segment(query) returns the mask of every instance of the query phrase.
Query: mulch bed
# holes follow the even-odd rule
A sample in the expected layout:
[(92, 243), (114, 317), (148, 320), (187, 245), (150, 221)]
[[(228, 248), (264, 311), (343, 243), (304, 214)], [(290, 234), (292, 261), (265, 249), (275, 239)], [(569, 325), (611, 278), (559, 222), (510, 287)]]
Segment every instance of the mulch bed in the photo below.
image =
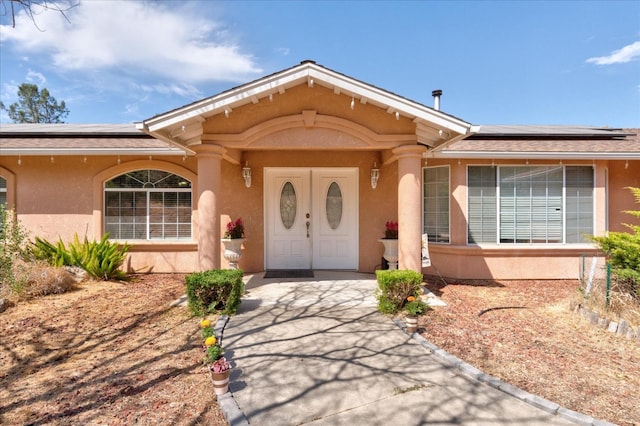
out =
[(19, 303), (0, 315), (0, 424), (59, 425), (95, 424), (118, 425), (142, 424), (223, 425), (227, 424), (218, 406), (206, 368), (202, 364), (202, 352), (197, 318), (193, 318), (184, 307), (168, 308), (169, 303), (184, 294), (184, 275), (144, 275), (129, 283), (100, 282), (84, 283), (75, 291)]
[(531, 393), (536, 394), (568, 408), (596, 418), (623, 425), (640, 425), (640, 405), (638, 397), (640, 386), (640, 345), (637, 341), (614, 335), (592, 325), (570, 309), (570, 301), (578, 297), (578, 282), (572, 281), (452, 282), (446, 285), (435, 279), (427, 287), (447, 303), (447, 307), (436, 307), (419, 320), (419, 332), (428, 340), (468, 363), (491, 375)]
[[(139, 276), (131, 283), (85, 283), (76, 291), (20, 303), (0, 315), (0, 424), (98, 424), (117, 425), (134, 424), (227, 425), (216, 401), (207, 372), (203, 367), (197, 319), (190, 316), (184, 308), (167, 308), (168, 304), (184, 293), (184, 275), (156, 274)], [(429, 341), (493, 376), (573, 410), (620, 425), (640, 425), (638, 394), (640, 387), (640, 344), (597, 328), (569, 309), (569, 301), (576, 297), (578, 284), (570, 281), (548, 281), (449, 283), (434, 280), (427, 286), (447, 303), (447, 307), (437, 307), (420, 319), (419, 330)]]

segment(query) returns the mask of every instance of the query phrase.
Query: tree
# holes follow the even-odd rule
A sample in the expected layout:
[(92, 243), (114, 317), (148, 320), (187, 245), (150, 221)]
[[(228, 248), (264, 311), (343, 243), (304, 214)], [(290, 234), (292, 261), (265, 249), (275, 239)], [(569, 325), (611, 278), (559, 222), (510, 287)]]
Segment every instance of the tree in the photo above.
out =
[(54, 97), (50, 95), (48, 90), (44, 87), (41, 92), (36, 84), (23, 83), (19, 86), (18, 93), (19, 101), (12, 104), (7, 108), (0, 101), (0, 108), (7, 111), (10, 119), (15, 123), (64, 123), (63, 119), (70, 113), (63, 100), (59, 105)]
[(12, 20), (12, 27), (15, 28), (16, 24), (16, 8), (21, 7), (32, 21), (35, 26), (39, 29), (35, 20), (35, 16), (41, 12), (39, 8), (43, 10), (54, 10), (59, 12), (69, 21), (65, 13), (66, 12), (80, 3), (71, 0), (59, 1), (37, 0), (0, 0), (0, 16), (10, 15)]

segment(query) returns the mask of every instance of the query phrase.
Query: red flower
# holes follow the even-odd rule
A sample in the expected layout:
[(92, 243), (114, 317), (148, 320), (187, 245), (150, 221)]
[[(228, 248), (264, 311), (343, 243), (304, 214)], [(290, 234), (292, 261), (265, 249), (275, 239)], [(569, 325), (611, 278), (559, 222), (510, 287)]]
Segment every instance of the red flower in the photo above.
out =
[(385, 234), (385, 238), (392, 239), (397, 239), (398, 237), (398, 223), (393, 221), (387, 221), (385, 225), (386, 227)]

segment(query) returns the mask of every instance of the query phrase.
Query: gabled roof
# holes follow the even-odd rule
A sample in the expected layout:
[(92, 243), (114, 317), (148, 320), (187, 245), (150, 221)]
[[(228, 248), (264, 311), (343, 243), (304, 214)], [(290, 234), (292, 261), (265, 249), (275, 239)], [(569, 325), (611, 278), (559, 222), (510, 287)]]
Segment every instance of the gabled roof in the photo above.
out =
[(0, 155), (109, 155), (184, 155), (184, 151), (152, 137), (141, 132), (132, 124), (1, 124), (0, 129)]
[(228, 114), (235, 108), (251, 103), (257, 104), (260, 100), (278, 94), (284, 94), (288, 89), (302, 84), (323, 86), (338, 94), (344, 94), (352, 97), (359, 102), (374, 105), (398, 116), (407, 117), (415, 122), (418, 142), (431, 145), (435, 142), (443, 142), (443, 134), (449, 135), (448, 139), (456, 139), (470, 134), (471, 125), (461, 119), (337, 72), (311, 61), (304, 61), (298, 65), (242, 85), (219, 94), (148, 119), (139, 124), (140, 129), (160, 139), (188, 145), (189, 141), (200, 136), (202, 132), (202, 123), (206, 118), (219, 114)]

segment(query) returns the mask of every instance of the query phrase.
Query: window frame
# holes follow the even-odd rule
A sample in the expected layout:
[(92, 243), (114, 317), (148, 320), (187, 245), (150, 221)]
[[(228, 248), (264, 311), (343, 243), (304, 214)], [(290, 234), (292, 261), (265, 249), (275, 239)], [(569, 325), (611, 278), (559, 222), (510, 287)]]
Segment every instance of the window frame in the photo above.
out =
[[(421, 196), (422, 200), (422, 232), (427, 234), (429, 244), (451, 244), (451, 166), (448, 164), (441, 165), (427, 166), (422, 167), (422, 192)], [(426, 209), (427, 204), (426, 189), (427, 182), (426, 181), (426, 171), (430, 169), (446, 169), (447, 173), (447, 177), (446, 181), (447, 187), (447, 237), (446, 241), (439, 239), (433, 239), (432, 234), (427, 231), (427, 225), (425, 221)]]
[[(193, 241), (194, 226), (193, 225), (193, 199), (194, 189), (192, 180), (174, 171), (165, 170), (158, 168), (147, 167), (124, 171), (103, 181), (102, 186), (103, 209), (102, 216), (102, 224), (104, 232), (108, 232), (107, 213), (108, 209), (107, 200), (107, 193), (143, 193), (145, 201), (144, 230), (145, 238), (122, 238), (121, 235), (115, 238), (110, 236), (110, 240), (120, 241), (147, 242), (178, 242)], [(152, 218), (150, 213), (152, 193), (189, 193), (189, 223), (177, 221), (172, 223), (151, 221)], [(128, 174), (141, 171), (150, 171), (166, 173), (169, 175), (174, 175), (189, 182), (190, 187), (186, 188), (172, 187), (162, 188), (147, 187), (146, 184), (139, 188), (129, 188), (123, 187), (107, 188), (108, 182)], [(150, 237), (152, 225), (161, 225), (164, 235), (164, 229), (167, 224), (175, 225), (177, 228), (177, 236), (180, 232), (179, 229), (181, 225), (189, 225), (189, 235), (184, 237)], [(176, 197), (176, 208), (179, 209), (179, 197)], [(178, 210), (175, 218), (179, 219), (180, 215)]]
[(8, 205), (8, 179), (6, 178), (2, 175), (0, 175), (0, 181), (4, 181), (4, 185), (0, 185), (0, 194), (4, 194), (4, 201), (0, 200), (0, 204), (5, 204), (5, 208), (7, 203)]
[[(591, 168), (591, 184), (589, 197), (591, 204), (590, 214), (591, 216), (591, 232), (594, 232), (596, 225), (596, 168), (591, 164), (538, 164), (534, 165), (524, 164), (502, 164), (498, 165), (490, 164), (468, 164), (466, 174), (467, 183), (466, 212), (467, 233), (466, 238), (466, 244), (470, 246), (523, 247), (521, 246), (546, 247), (550, 247), (569, 246), (573, 247), (589, 245), (588, 241), (567, 242), (568, 235), (567, 230), (568, 219), (567, 214), (567, 169), (572, 167), (579, 168)], [(549, 168), (558, 167), (562, 167), (562, 182), (560, 190), (561, 196), (560, 204), (562, 209), (560, 229), (561, 229), (561, 241), (557, 242), (501, 242), (501, 188), (500, 181), (501, 177), (499, 169), (507, 167)], [(471, 222), (471, 204), (470, 199), (471, 195), (470, 184), (470, 169), (476, 167), (485, 167), (498, 168), (495, 172), (495, 198), (496, 236), (495, 241), (489, 242), (482, 241), (478, 242), (470, 242), (471, 232), (470, 226)], [(547, 185), (547, 195), (549, 188)]]

